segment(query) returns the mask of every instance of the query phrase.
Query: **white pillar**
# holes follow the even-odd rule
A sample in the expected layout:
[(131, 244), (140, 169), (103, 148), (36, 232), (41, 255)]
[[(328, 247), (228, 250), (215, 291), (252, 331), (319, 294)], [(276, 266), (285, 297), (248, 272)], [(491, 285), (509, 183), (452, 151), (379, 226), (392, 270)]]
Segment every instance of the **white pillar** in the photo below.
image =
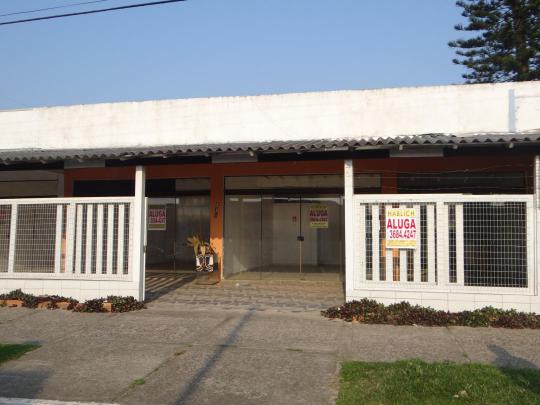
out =
[(515, 89), (510, 89), (508, 92), (508, 131), (511, 132), (515, 132), (516, 130), (516, 100)]
[(534, 161), (534, 204), (536, 209), (540, 208), (540, 156), (536, 154)]
[(8, 266), (7, 273), (14, 273), (15, 263), (15, 259), (16, 239), (17, 229), (18, 209), (18, 205), (15, 203), (11, 205), (10, 233), (9, 245), (8, 258)]
[(138, 285), (138, 294), (137, 299), (144, 300), (145, 296), (145, 252), (146, 230), (146, 208), (145, 185), (145, 171), (143, 166), (137, 166), (135, 174), (135, 196), (132, 214), (133, 216), (133, 224), (134, 230), (133, 234), (132, 271), (132, 281)]
[(344, 198), (345, 220), (345, 283), (346, 301), (352, 293), (354, 282), (354, 228), (353, 224), (354, 214), (354, 172), (352, 160), (344, 160)]
[(532, 267), (533, 271), (533, 274), (529, 274), (529, 283), (534, 284), (533, 287), (534, 294), (537, 295), (540, 289), (540, 251), (539, 247), (540, 239), (540, 217), (539, 213), (540, 205), (540, 156), (536, 154), (534, 161), (534, 185), (533, 220), (532, 226), (535, 231), (534, 250), (535, 248), (535, 261)]

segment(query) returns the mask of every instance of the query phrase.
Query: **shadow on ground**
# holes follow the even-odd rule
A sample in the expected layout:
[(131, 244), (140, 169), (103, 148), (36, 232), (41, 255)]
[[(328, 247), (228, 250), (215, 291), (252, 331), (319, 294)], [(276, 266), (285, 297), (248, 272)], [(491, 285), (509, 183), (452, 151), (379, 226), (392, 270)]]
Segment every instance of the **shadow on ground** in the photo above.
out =
[[(169, 275), (163, 274), (157, 274), (155, 275), (148, 275), (146, 282), (146, 302), (151, 302), (158, 299), (164, 295), (196, 280), (198, 274)], [(166, 278), (170, 278), (169, 282)]]
[(242, 329), (253, 315), (255, 309), (250, 309), (238, 322), (221, 345), (220, 344), (208, 359), (197, 372), (177, 397), (175, 404), (185, 404), (197, 390), (204, 378), (212, 369), (219, 360), (227, 348), (234, 344), (239, 334)]
[(502, 347), (495, 345), (489, 345), (488, 349), (492, 351), (496, 356), (495, 363), (508, 378), (512, 380), (514, 384), (537, 395), (540, 395), (540, 380), (538, 367), (533, 363), (523, 358), (513, 355)]
[(31, 399), (40, 398), (40, 394), (42, 391), (44, 384), (50, 373), (43, 371), (26, 372), (7, 369), (10, 365), (6, 364), (0, 367), (0, 397), (11, 398), (27, 398)]

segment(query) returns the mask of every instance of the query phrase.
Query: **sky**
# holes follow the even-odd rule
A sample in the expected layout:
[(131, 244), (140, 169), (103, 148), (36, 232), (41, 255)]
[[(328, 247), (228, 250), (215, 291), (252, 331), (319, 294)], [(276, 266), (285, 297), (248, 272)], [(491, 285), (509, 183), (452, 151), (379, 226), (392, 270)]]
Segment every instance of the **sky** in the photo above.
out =
[[(331, 90), (434, 85), (463, 83), (463, 68), (452, 63), (454, 52), (446, 43), (461, 36), (452, 26), (464, 20), (453, 0), (189, 0), (184, 2), (83, 16), (0, 26), (0, 109), (158, 99), (266, 94)], [(0, 0), (0, 14), (81, 2), (85, 0)], [(0, 21), (139, 3), (150, 0), (108, 0), (100, 3), (30, 14), (0, 17)]]

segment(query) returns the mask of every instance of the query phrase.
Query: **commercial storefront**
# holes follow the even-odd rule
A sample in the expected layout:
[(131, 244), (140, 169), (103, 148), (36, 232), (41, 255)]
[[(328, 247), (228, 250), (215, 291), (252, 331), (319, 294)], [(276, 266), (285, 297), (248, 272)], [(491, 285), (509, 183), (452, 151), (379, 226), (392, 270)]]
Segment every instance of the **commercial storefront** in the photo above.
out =
[[(217, 269), (221, 278), (261, 279), (343, 280), (345, 265), (343, 159), (214, 164), (208, 163), (146, 165), (146, 195), (148, 199), (148, 221), (146, 259), (146, 271), (195, 272), (193, 249), (187, 245), (187, 238), (195, 234), (211, 241), (222, 259)], [(463, 193), (468, 194), (531, 194), (533, 189), (533, 155), (524, 151), (511, 155), (499, 146), (482, 149), (483, 155), (414, 158), (352, 158), (355, 166), (355, 194)], [(107, 195), (134, 195), (134, 166), (73, 169), (65, 170), (65, 196), (96, 197)]]
[[(540, 152), (540, 88), (538, 83), (510, 83), (506, 84), (320, 93), (236, 98), (167, 101), (67, 107), (0, 113), (0, 127), (12, 143), (0, 152), (5, 206), (4, 238), (0, 246), (5, 268), (0, 274), (12, 286), (42, 280), (34, 288), (43, 292), (49, 287), (57, 291), (58, 279), (75, 291), (87, 280), (83, 295), (102, 295), (106, 292), (136, 291), (144, 297), (144, 273), (203, 274), (213, 280), (298, 280), (342, 283), (348, 299), (367, 296), (394, 301), (401, 298), (422, 303), (429, 288), (440, 298), (436, 306), (448, 308), (456, 293), (486, 294), (494, 302), (511, 293), (510, 305), (516, 306), (525, 295), (530, 310), (537, 303), (538, 285), (535, 239), (535, 214), (530, 209), (536, 190), (535, 156)], [(388, 244), (385, 221), (390, 209), (410, 209), (418, 223), (418, 236), (406, 249)], [(208, 243), (216, 259), (211, 266), (201, 267), (190, 241), (195, 236)], [(518, 247), (490, 263), (494, 253), (482, 244), (505, 250), (504, 240), (516, 242)], [(49, 259), (31, 256), (25, 244), (43, 243)], [(47, 223), (31, 232), (28, 224)], [(476, 301), (462, 300), (470, 307)], [(49, 197), (40, 203), (35, 197)]]

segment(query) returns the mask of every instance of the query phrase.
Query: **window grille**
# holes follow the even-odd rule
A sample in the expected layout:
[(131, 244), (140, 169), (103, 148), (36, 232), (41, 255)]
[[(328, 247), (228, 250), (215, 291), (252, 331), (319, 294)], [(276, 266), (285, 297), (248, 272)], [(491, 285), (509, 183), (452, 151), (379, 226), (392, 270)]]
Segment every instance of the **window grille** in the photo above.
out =
[(85, 276), (124, 276), (129, 274), (131, 255), (132, 218), (131, 213), (132, 203), (127, 199), (120, 201), (109, 199), (90, 199), (86, 200), (76, 199), (51, 199), (21, 200), (5, 200), (0, 206), (0, 274), (26, 274), (26, 278), (32, 273), (53, 275), (61, 273), (78, 277)]
[(11, 205), (0, 205), (0, 273), (6, 272), (8, 271), (9, 253), (10, 223), (11, 223)]
[[(55, 269), (55, 256), (57, 239), (56, 235), (57, 221), (57, 215), (61, 215), (65, 219), (65, 206), (54, 204), (22, 204), (17, 207), (17, 219), (16, 234), (14, 272), (19, 273), (53, 273)], [(61, 239), (65, 239), (65, 220), (61, 219), (61, 229), (62, 235)]]
[[(457, 195), (437, 196), (408, 197), (400, 201), (399, 196), (378, 201), (375, 195), (371, 196), (355, 195), (359, 214), (354, 219), (365, 222), (355, 229), (365, 229), (361, 236), (366, 239), (360, 243), (364, 250), (355, 266), (364, 266), (365, 282), (374, 282), (385, 285), (428, 284), (445, 288), (473, 288), (480, 292), (482, 287), (500, 288), (529, 288), (535, 266), (531, 265), (534, 238), (530, 238), (535, 228), (531, 196), (461, 196)], [(415, 244), (406, 248), (387, 248), (386, 233), (386, 208), (415, 208), (417, 224), (417, 236)]]
[(472, 202), (463, 204), (464, 272), (464, 281), (466, 286), (515, 287), (528, 287), (527, 260), (527, 221), (526, 202)]

